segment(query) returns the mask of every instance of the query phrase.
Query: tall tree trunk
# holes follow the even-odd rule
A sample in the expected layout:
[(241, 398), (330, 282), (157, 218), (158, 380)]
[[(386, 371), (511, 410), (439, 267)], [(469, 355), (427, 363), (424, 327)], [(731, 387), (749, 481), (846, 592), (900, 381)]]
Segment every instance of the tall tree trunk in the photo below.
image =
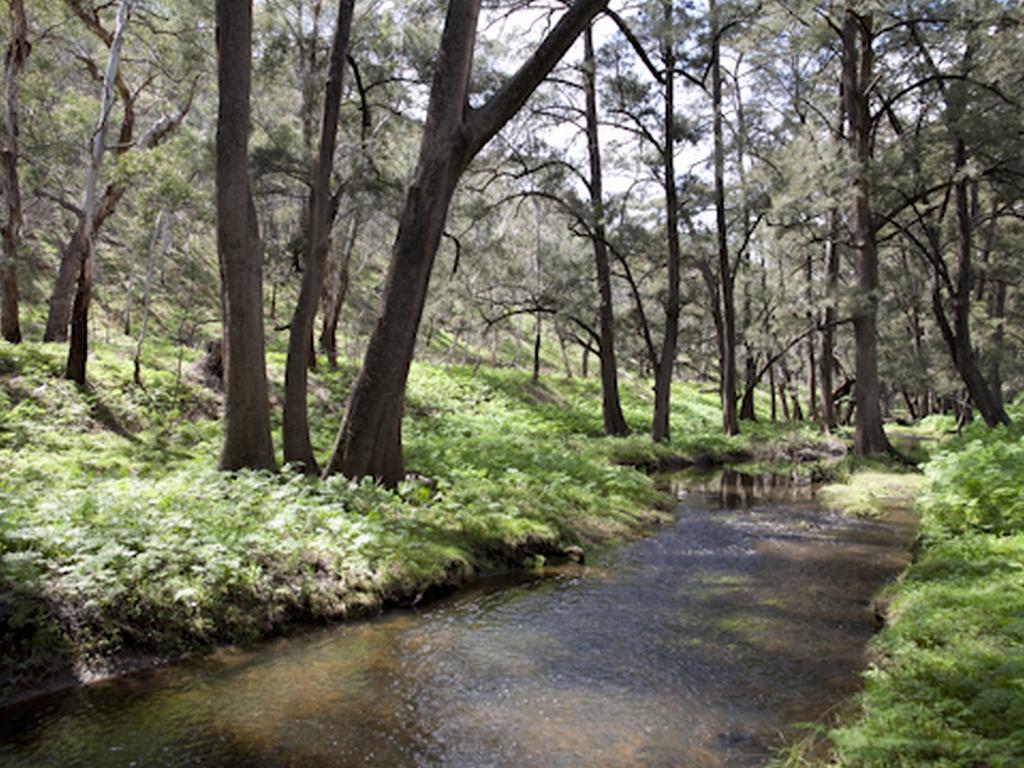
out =
[(820, 415), (822, 426), (826, 434), (831, 432), (837, 427), (837, 416), (833, 394), (834, 388), (833, 371), (834, 373), (836, 307), (839, 272), (839, 215), (837, 210), (832, 209), (828, 212), (827, 225), (828, 233), (825, 248), (826, 276), (826, 298), (824, 314), (824, 324), (821, 334), (820, 374), (822, 398)]
[(10, 343), (17, 344), (22, 340), (19, 313), (19, 295), (17, 275), (18, 251), (21, 227), (23, 222), (20, 185), (18, 169), (19, 155), (18, 143), (20, 106), (18, 77), (24, 68), (31, 49), (28, 39), (28, 26), (22, 0), (9, 0), (10, 38), (5, 58), (3, 131), (0, 137), (0, 155), (3, 167), (0, 188), (6, 202), (6, 218), (2, 226), (2, 252), (0, 256), (0, 335)]
[(849, 129), (848, 142), (854, 165), (850, 182), (852, 194), (849, 225), (856, 256), (856, 302), (853, 314), (856, 354), (856, 410), (855, 451), (859, 456), (888, 452), (890, 447), (884, 432), (880, 407), (880, 384), (878, 372), (876, 329), (878, 301), (878, 261), (875, 225), (871, 206), (869, 181), (871, 122), (868, 93), (872, 84), (873, 70), (873, 20), (871, 14), (859, 15), (848, 5), (843, 26), (843, 85)]
[(318, 299), (322, 294), (333, 208), (331, 201), (330, 181), (333, 166), (342, 92), (342, 84), (353, 13), (354, 0), (340, 0), (325, 89), (319, 152), (314, 169), (305, 246), (305, 264), (299, 298), (291, 321), (285, 377), (285, 396), (282, 429), (284, 460), (310, 473), (318, 472), (309, 434), (307, 398), (309, 366), (312, 359), (312, 335)]
[(722, 80), (720, 58), (721, 47), (717, 0), (708, 0), (712, 42), (711, 63), (714, 147), (714, 192), (716, 216), (716, 237), (719, 265), (719, 284), (721, 289), (723, 330), (720, 367), (720, 389), (723, 414), (723, 428), (726, 435), (734, 435), (739, 433), (737, 406), (736, 326), (735, 291), (734, 273), (730, 261), (725, 204), (723, 119), (722, 114)]
[(1004, 408), (996, 401), (979, 367), (971, 339), (970, 326), (970, 309), (973, 280), (972, 261), (972, 219), (968, 198), (968, 183), (964, 176), (967, 166), (966, 143), (958, 136), (954, 143), (954, 163), (959, 180), (954, 184), (954, 196), (957, 215), (957, 238), (958, 272), (954, 302), (954, 328), (951, 340), (946, 333), (947, 342), (952, 341), (951, 350), (953, 360), (967, 388), (971, 399), (988, 425), (1009, 424), (1009, 419)]
[(674, 111), (674, 91), (675, 57), (672, 23), (673, 19), (673, 2), (663, 2), (666, 29), (661, 44), (664, 67), (664, 127), (663, 134), (664, 150), (663, 165), (668, 253), (668, 290), (665, 305), (665, 327), (660, 356), (658, 360), (655, 377), (655, 398), (652, 428), (652, 438), (655, 442), (666, 441), (670, 438), (670, 396), (677, 348), (680, 307), (680, 270), (681, 254), (678, 227), (678, 199), (674, 167), (675, 130)]
[(251, 193), (248, 169), (252, 42), (252, 0), (216, 0), (216, 15), (218, 54), (218, 116), (216, 142), (216, 182), (217, 242), (220, 264), (224, 346), (223, 350), (225, 393), (224, 436), (219, 463), (221, 469), (274, 469), (276, 465), (270, 431), (268, 391), (266, 374), (262, 292), (262, 253), (256, 212)]
[(326, 474), (340, 472), (350, 477), (373, 476), (392, 486), (405, 476), (400, 437), (405, 390), (433, 264), (452, 197), (464, 169), (481, 148), (513, 117), (603, 5), (605, 0), (576, 0), (532, 55), (481, 108), (467, 107), (468, 87), (481, 0), (450, 0), (433, 79), (419, 158), (402, 213), (385, 284), (382, 311), (369, 342), (363, 365), (352, 391), (350, 407), (341, 426)]
[[(541, 266), (542, 232), (541, 210), (539, 198), (535, 198), (535, 244), (533, 269), (534, 267), (534, 291), (539, 305), (541, 288)], [(539, 382), (541, 362), (542, 326), (542, 312), (538, 309), (534, 314), (534, 323), (535, 327), (533, 355), (533, 364), (531, 381), (535, 384)]]
[(110, 115), (113, 108), (115, 84), (120, 64), (120, 54), (131, 12), (131, 0), (120, 0), (101, 93), (101, 110), (91, 144), (90, 166), (87, 172), (83, 206), (83, 249), (77, 286), (71, 316), (71, 337), (64, 377), (82, 385), (86, 383), (86, 366), (88, 355), (88, 319), (92, 289), (92, 265), (95, 249), (96, 198), (103, 158), (106, 148), (106, 138)]
[[(622, 411), (619, 390), (614, 328), (614, 310), (611, 286), (611, 277), (606, 240), (602, 166), (600, 150), (596, 86), (596, 61), (594, 53), (592, 27), (588, 27), (584, 34), (584, 81), (587, 139), (590, 169), (590, 195), (593, 235), (592, 239), (600, 303), (600, 364), (602, 391), (602, 412), (605, 435), (622, 436), (629, 434), (629, 428)], [(583, 350), (585, 362), (587, 350)]]
[[(806, 348), (807, 353), (808, 419), (815, 420), (819, 415), (817, 392), (816, 343), (815, 333), (811, 331), (808, 336)], [(813, 326), (817, 319), (813, 306), (813, 259), (809, 251), (805, 265), (806, 297), (808, 304), (806, 317), (809, 328)]]

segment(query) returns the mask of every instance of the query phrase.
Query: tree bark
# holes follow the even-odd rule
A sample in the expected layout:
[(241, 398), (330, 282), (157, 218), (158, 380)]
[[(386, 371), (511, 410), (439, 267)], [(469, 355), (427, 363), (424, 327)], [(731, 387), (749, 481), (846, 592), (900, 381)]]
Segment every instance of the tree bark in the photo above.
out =
[(678, 227), (678, 199), (674, 167), (675, 127), (674, 114), (674, 92), (675, 54), (672, 28), (673, 6), (672, 2), (663, 2), (666, 29), (661, 43), (664, 66), (664, 95), (663, 164), (668, 252), (668, 288), (665, 306), (665, 328), (655, 376), (655, 399), (652, 426), (652, 439), (656, 442), (670, 440), (670, 398), (678, 338), (678, 327), (680, 311), (680, 270), (681, 254)]
[(385, 284), (382, 311), (369, 342), (363, 365), (352, 391), (350, 405), (337, 438), (326, 474), (342, 473), (350, 477), (372, 476), (391, 486), (404, 477), (401, 434), (405, 389), (433, 264), (452, 197), (461, 175), (470, 161), (517, 112), (603, 5), (605, 0), (576, 0), (532, 55), (481, 108), (468, 107), (468, 88), (481, 0), (450, 0), (437, 58), (418, 163), (404, 205)]
[(878, 370), (876, 330), (878, 299), (878, 261), (875, 225), (871, 207), (869, 178), (871, 123), (868, 91), (872, 84), (873, 70), (873, 20), (871, 14), (859, 15), (849, 5), (846, 10), (843, 28), (843, 86), (849, 130), (848, 141), (853, 167), (850, 183), (852, 195), (849, 222), (851, 238), (855, 251), (856, 281), (856, 301), (853, 313), (856, 355), (856, 408), (855, 451), (859, 456), (884, 453), (891, 450), (884, 432), (880, 407), (880, 384)]
[(169, 255), (171, 246), (170, 231), (170, 216), (164, 208), (160, 210), (154, 228), (153, 237), (147, 257), (144, 287), (143, 287), (141, 328), (137, 339), (135, 352), (133, 360), (133, 378), (136, 385), (142, 387), (141, 364), (143, 345), (147, 335), (150, 312), (152, 281), (156, 256), (158, 251), (157, 244), (159, 239), (159, 249), (165, 261)]
[(95, 248), (96, 196), (105, 148), (110, 115), (113, 108), (115, 84), (120, 64), (120, 55), (131, 12), (131, 0), (120, 0), (102, 87), (100, 116), (91, 143), (90, 165), (87, 171), (83, 207), (82, 240), (83, 247), (78, 282), (71, 314), (71, 337), (64, 377), (82, 385), (86, 384), (86, 367), (88, 355), (88, 315), (91, 303), (92, 283), (92, 264)]
[(602, 391), (602, 412), (605, 435), (624, 436), (630, 432), (622, 410), (619, 391), (614, 326), (614, 310), (611, 286), (611, 277), (606, 238), (602, 167), (600, 150), (596, 84), (596, 61), (594, 53), (592, 27), (588, 27), (584, 34), (584, 83), (587, 139), (590, 171), (590, 195), (593, 235), (592, 239), (600, 304), (599, 316), (600, 364)]
[(270, 431), (262, 300), (262, 251), (248, 170), (248, 140), (250, 127), (252, 0), (216, 0), (216, 13), (218, 56), (218, 116), (216, 142), (216, 181), (217, 243), (221, 274), (225, 400), (224, 435), (219, 464), (223, 470), (254, 469), (272, 469), (276, 467)]
[(966, 386), (972, 400), (988, 426), (1010, 423), (1004, 408), (995, 399), (979, 367), (971, 339), (970, 324), (970, 309), (973, 281), (972, 258), (973, 244), (972, 219), (968, 198), (967, 180), (963, 176), (966, 171), (967, 162), (966, 143), (958, 136), (954, 143), (954, 165), (959, 179), (954, 186), (954, 197), (957, 216), (957, 241), (958, 271), (954, 304), (954, 326), (952, 337), (944, 330), (944, 336), (949, 344), (954, 362)]
[(9, 0), (10, 36), (5, 59), (4, 86), (4, 116), (0, 141), (0, 156), (3, 168), (0, 185), (6, 204), (6, 219), (2, 226), (2, 252), (0, 256), (0, 335), (10, 343), (17, 344), (22, 340), (19, 313), (19, 295), (17, 275), (18, 250), (23, 220), (18, 166), (19, 160), (18, 136), (20, 111), (18, 78), (24, 68), (31, 49), (28, 39), (28, 26), (22, 0)]
[(716, 0), (709, 0), (709, 11), (712, 43), (711, 62), (714, 150), (714, 191), (716, 218), (716, 236), (720, 276), (719, 280), (722, 302), (722, 332), (720, 374), (720, 389), (723, 414), (723, 428), (726, 435), (739, 434), (736, 391), (737, 387), (735, 281), (729, 253), (725, 201), (724, 176), (724, 149), (722, 106), (722, 82), (720, 58), (720, 27)]
[(332, 212), (330, 182), (334, 159), (342, 92), (342, 85), (352, 20), (354, 0), (340, 0), (325, 89), (319, 150), (311, 191), (305, 246), (305, 263), (300, 293), (290, 326), (285, 376), (285, 394), (282, 431), (284, 460), (312, 474), (318, 471), (309, 434), (307, 399), (309, 366), (313, 358), (311, 341), (318, 300), (323, 290)]

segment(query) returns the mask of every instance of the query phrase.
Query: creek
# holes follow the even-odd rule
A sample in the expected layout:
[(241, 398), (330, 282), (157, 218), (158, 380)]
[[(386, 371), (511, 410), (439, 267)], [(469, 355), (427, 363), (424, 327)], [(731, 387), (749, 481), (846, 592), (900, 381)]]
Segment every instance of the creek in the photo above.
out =
[(175, 766), (458, 766), (678, 766), (688, 768), (763, 765), (798, 723), (818, 721), (857, 689), (867, 641), (875, 629), (870, 600), (906, 566), (914, 522), (909, 514), (885, 521), (853, 520), (821, 510), (810, 489), (778, 479), (722, 474), (679, 482), (679, 515), (648, 538), (600, 553), (585, 565), (558, 566), (515, 578), (495, 579), (417, 611), (394, 611), (374, 620), (316, 630), (243, 650), (231, 650), (29, 700), (0, 712), (0, 766), (124, 767)]

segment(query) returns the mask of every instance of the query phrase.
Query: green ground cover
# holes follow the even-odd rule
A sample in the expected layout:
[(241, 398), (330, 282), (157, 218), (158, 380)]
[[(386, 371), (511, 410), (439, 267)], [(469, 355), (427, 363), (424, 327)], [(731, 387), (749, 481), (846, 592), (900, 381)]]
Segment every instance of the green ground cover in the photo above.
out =
[[(86, 674), (132, 655), (175, 656), (222, 642), (246, 642), (308, 622), (332, 620), (378, 611), (386, 603), (415, 601), (430, 589), (458, 583), (479, 573), (519, 566), (534, 554), (555, 554), (572, 544), (587, 547), (636, 535), (665, 515), (656, 508), (664, 500), (649, 477), (621, 462), (654, 462), (678, 454), (727, 455), (770, 441), (785, 444), (785, 430), (760, 424), (751, 435), (730, 439), (720, 436), (717, 394), (678, 384), (673, 397), (674, 442), (653, 447), (646, 435), (653, 398), (648, 382), (624, 381), (624, 409), (636, 434), (621, 440), (601, 437), (599, 382), (548, 376), (535, 386), (523, 370), (416, 364), (411, 375), (405, 429), (407, 465), (417, 476), (393, 491), (340, 478), (321, 483), (290, 473), (225, 475), (214, 470), (220, 434), (217, 396), (193, 378), (196, 353), (149, 347), (142, 390), (132, 383), (131, 346), (96, 344), (90, 365), (91, 389), (82, 392), (59, 377), (64, 350), (49, 344), (0, 347), (0, 677), (8, 691), (60, 669)], [(311, 383), (313, 440), (323, 458), (333, 438), (356, 367), (348, 363), (335, 372), (320, 370)], [(284, 356), (270, 354), (270, 380), (280, 382)]]
[[(890, 603), (887, 625), (872, 644), (873, 664), (865, 679), (865, 690), (853, 711), (825, 735), (825, 757), (809, 757), (822, 751), (821, 739), (809, 749), (795, 747), (786, 764), (878, 767), (1003, 768), (1024, 765), (1024, 433), (1019, 426), (990, 430), (978, 424), (940, 449), (927, 464), (925, 489), (917, 505), (921, 516), (918, 557), (901, 579), (884, 596)], [(862, 503), (864, 481), (858, 490), (838, 492)], [(1011, 409), (1017, 426), (1024, 422), (1024, 406)]]

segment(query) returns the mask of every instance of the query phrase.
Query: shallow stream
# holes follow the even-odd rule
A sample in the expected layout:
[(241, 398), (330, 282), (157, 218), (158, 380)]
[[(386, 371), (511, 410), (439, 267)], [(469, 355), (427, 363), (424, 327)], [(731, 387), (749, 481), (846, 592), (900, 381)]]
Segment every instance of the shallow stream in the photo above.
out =
[(416, 611), (397, 611), (372, 621), (319, 630), (244, 651), (234, 650), (36, 699), (0, 712), (0, 766), (138, 766), (458, 766), (595, 766), (677, 766), (685, 768), (762, 765), (795, 723), (817, 720), (857, 688), (866, 643), (874, 629), (869, 600), (906, 562), (913, 521), (854, 521), (821, 511), (806, 487), (726, 475), (713, 477), (681, 496), (679, 519), (648, 538), (608, 552), (586, 565), (557, 567), (523, 580), (495, 581)]

